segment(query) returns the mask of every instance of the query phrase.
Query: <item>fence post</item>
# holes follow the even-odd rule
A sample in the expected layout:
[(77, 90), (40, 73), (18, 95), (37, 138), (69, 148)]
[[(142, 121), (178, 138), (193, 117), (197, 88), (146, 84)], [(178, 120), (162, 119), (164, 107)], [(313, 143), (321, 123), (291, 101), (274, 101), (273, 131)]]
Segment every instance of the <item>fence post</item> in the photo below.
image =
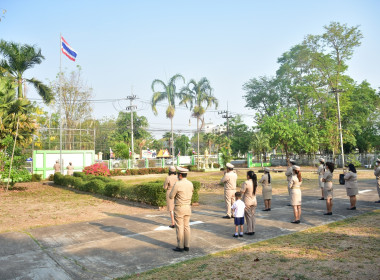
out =
[(146, 157), (145, 162), (145, 168), (149, 168), (149, 161)]
[(192, 155), (191, 160), (191, 165), (195, 165), (195, 157), (196, 156)]
[(165, 166), (165, 161), (163, 157), (161, 160), (161, 165), (163, 169)]
[(180, 156), (177, 156), (177, 166), (181, 165), (180, 164)]
[(252, 167), (252, 153), (248, 153), (247, 156), (247, 167), (250, 168)]

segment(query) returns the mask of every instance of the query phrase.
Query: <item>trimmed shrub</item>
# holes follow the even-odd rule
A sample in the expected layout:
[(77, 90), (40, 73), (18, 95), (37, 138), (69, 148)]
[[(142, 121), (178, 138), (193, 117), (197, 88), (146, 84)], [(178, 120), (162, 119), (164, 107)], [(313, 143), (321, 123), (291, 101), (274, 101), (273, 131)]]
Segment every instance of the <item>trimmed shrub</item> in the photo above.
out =
[(201, 185), (202, 184), (198, 181), (192, 181), (194, 190), (193, 191), (193, 195), (191, 201), (191, 203), (195, 203), (199, 201), (199, 192)]
[(48, 181), (54, 181), (54, 174), (50, 174), (48, 178)]
[(132, 186), (127, 188), (123, 188), (123, 194), (128, 200), (135, 201), (157, 206), (162, 206), (166, 205), (166, 193), (163, 187), (163, 182), (150, 182), (148, 183), (144, 183)]
[(92, 174), (90, 175), (99, 176), (109, 176), (110, 174), (110, 172), (108, 168), (105, 164), (101, 163), (95, 163), (95, 164), (88, 166), (83, 169), (83, 172), (87, 175)]
[(74, 172), (73, 175), (75, 177), (79, 177), (83, 178), (87, 175), (83, 172)]
[(73, 186), (75, 189), (82, 190), (83, 190), (83, 187), (85, 183), (81, 177), (73, 177), (72, 184), (73, 182)]
[(40, 182), (41, 180), (42, 175), (40, 174), (32, 174), (31, 181), (34, 182)]
[(56, 172), (54, 175), (54, 183), (58, 185), (63, 185), (63, 181), (64, 177), (60, 172)]
[(88, 191), (94, 193), (102, 194), (104, 192), (104, 188), (106, 184), (106, 183), (101, 180), (95, 179), (94, 180), (90, 180), (86, 185), (88, 187)]
[(114, 170), (110, 170), (110, 175), (113, 176), (121, 176), (126, 174), (124, 173), (122, 173), (122, 169), (112, 169)]
[(121, 190), (124, 185), (124, 183), (123, 182), (119, 180), (120, 181), (115, 181), (106, 183), (105, 187), (104, 188), (104, 195), (111, 197), (115, 197), (120, 195), (121, 194)]
[(89, 176), (88, 179), (91, 180), (100, 180), (105, 183), (114, 182), (114, 179), (106, 177), (100, 176)]

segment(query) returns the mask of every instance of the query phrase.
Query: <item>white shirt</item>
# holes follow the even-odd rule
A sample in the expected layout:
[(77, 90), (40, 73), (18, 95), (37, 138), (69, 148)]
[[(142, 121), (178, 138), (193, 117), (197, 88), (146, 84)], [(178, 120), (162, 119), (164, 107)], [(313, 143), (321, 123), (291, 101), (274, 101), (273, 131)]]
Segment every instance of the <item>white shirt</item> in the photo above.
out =
[(234, 211), (234, 216), (235, 218), (239, 218), (244, 217), (244, 215), (245, 203), (239, 199), (240, 200), (235, 201), (233, 205), (232, 204), (232, 208)]

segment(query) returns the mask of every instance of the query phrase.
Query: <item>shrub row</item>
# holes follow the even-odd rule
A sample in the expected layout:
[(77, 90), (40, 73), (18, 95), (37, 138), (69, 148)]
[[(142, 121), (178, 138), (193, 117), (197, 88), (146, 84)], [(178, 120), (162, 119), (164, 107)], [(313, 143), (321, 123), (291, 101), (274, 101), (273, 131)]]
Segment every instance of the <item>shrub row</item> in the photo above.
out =
[(111, 176), (117, 176), (136, 175), (157, 174), (161, 174), (168, 173), (168, 168), (141, 168), (137, 169), (126, 169), (125, 172), (122, 172), (122, 169), (115, 169), (110, 171)]
[[(106, 177), (101, 176), (87, 175), (82, 172), (74, 172), (74, 176), (65, 175), (65, 176), (60, 173), (54, 173), (54, 182), (55, 184), (74, 188), (78, 190), (88, 192), (100, 194), (110, 197), (119, 197), (127, 200), (139, 202), (161, 207), (166, 205), (166, 192), (163, 188), (163, 181), (159, 181), (136, 184), (138, 185), (129, 186), (124, 182), (120, 180), (116, 180)], [(194, 191), (192, 199), (192, 203), (198, 202), (199, 198), (198, 192), (200, 188), (200, 182), (196, 181), (193, 181)]]

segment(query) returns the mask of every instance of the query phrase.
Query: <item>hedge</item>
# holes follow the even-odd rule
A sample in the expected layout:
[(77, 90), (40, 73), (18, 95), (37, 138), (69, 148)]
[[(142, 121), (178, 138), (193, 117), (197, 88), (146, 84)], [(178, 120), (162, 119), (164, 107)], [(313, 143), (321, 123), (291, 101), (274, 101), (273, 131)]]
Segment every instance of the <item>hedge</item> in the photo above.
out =
[[(157, 181), (137, 184), (135, 185), (129, 186), (123, 181), (100, 176), (86, 175), (80, 172), (75, 172), (73, 176), (66, 175), (66, 177), (60, 173), (54, 173), (54, 184), (60, 185), (74, 188), (81, 191), (96, 193), (110, 197), (120, 197), (127, 200), (139, 202), (161, 207), (166, 205), (166, 192), (163, 188), (163, 181)], [(192, 181), (194, 188), (192, 203), (198, 202), (199, 198), (199, 194), (198, 193), (201, 185), (199, 181)]]

